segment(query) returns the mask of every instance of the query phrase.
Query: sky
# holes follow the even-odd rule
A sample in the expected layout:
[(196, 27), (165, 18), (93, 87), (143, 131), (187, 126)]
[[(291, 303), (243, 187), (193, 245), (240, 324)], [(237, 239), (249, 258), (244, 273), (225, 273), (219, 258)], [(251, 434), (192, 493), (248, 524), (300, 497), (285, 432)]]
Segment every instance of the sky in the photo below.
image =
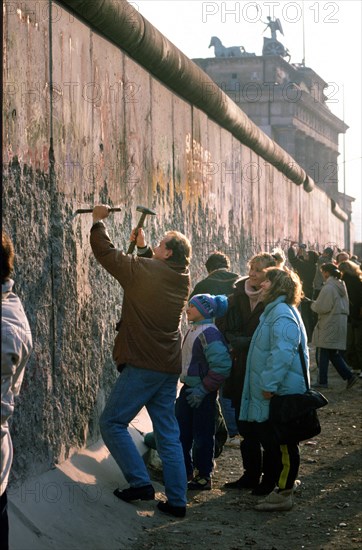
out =
[(214, 57), (213, 47), (209, 49), (211, 36), (218, 36), (224, 46), (244, 46), (246, 51), (262, 55), (263, 36), (270, 37), (270, 29), (265, 30), (268, 16), (279, 18), (285, 36), (277, 34), (278, 38), (291, 53), (291, 63), (301, 63), (304, 57), (306, 66), (311, 68), (329, 84), (325, 92), (328, 98), (327, 104), (331, 111), (350, 127), (344, 138), (340, 135), (339, 152), (339, 190), (355, 198), (352, 221), (355, 227), (354, 241), (362, 241), (362, 131), (361, 88), (362, 46), (361, 42), (362, 0), (320, 1), (299, 0), (255, 1), (148, 0), (138, 0), (129, 2), (190, 59)]

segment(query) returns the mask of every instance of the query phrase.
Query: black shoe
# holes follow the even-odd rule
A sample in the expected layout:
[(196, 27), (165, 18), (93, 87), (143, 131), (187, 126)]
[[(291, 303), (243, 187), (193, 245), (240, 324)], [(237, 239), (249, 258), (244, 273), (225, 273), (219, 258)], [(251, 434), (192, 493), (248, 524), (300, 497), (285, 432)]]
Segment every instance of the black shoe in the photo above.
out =
[(269, 494), (274, 491), (275, 485), (276, 484), (271, 484), (262, 482), (258, 485), (252, 491), (252, 495), (261, 496), (265, 496)]
[(130, 502), (136, 500), (153, 500), (155, 497), (155, 493), (154, 489), (152, 485), (148, 485), (140, 487), (130, 487), (124, 490), (116, 489), (113, 493), (116, 497), (126, 502)]
[(158, 501), (157, 507), (160, 511), (166, 514), (171, 515), (175, 517), (181, 518), (185, 517), (186, 513), (186, 506), (173, 506), (168, 503), (169, 502), (164, 502), (160, 501), (159, 503)]
[(238, 479), (238, 480), (231, 482), (227, 482), (224, 484), (224, 488), (231, 489), (254, 489), (257, 485), (258, 487), (258, 481), (253, 481), (249, 479), (244, 476), (243, 476)]
[(188, 482), (188, 487), (187, 485), (188, 490), (211, 490), (212, 488), (211, 479), (207, 477), (201, 477), (200, 475), (196, 475), (192, 480)]

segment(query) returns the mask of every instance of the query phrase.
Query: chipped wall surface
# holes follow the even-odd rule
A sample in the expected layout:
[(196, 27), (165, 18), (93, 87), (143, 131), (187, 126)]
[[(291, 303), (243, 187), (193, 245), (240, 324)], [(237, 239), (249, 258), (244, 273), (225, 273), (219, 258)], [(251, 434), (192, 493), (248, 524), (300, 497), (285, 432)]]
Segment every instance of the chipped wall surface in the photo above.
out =
[(116, 323), (121, 313), (122, 290), (95, 261), (89, 245), (90, 215), (74, 215), (77, 208), (90, 207), (100, 202), (123, 207), (106, 222), (116, 246), (126, 248), (131, 228), (138, 222), (137, 204), (157, 209), (157, 217), (147, 219), (145, 230), (150, 242), (155, 244), (170, 227), (182, 231), (191, 239), (193, 247), (192, 275), (194, 284), (205, 275), (204, 263), (210, 253), (218, 249), (230, 254), (233, 270), (245, 274), (247, 260), (256, 252), (278, 245), (286, 246), (286, 238), (314, 244), (321, 248), (327, 243), (343, 243), (344, 223), (332, 212), (330, 199), (318, 189), (307, 192), (209, 117), (202, 109), (186, 101), (114, 45), (56, 4), (52, 4), (52, 12), (35, 7), (43, 2), (6, 2), (4, 21), (3, 225), (13, 238), (17, 255), (15, 278), (17, 290), (23, 301), (32, 328), (34, 347), (12, 424), (15, 452), (14, 477), (45, 468), (68, 457), (72, 450), (93, 442), (99, 437), (98, 418), (116, 375), (111, 355)]

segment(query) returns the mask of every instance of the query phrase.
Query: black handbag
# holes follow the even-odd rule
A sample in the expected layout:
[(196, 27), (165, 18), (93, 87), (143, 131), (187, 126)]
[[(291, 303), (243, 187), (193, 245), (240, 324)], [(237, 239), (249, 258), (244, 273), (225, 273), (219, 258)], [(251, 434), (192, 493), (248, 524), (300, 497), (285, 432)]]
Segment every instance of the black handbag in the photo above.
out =
[(269, 420), (273, 428), (279, 443), (298, 442), (310, 439), (321, 432), (321, 428), (317, 412), (317, 409), (323, 407), (328, 404), (327, 398), (319, 392), (309, 387), (305, 360), (301, 346), (300, 344), (298, 349), (307, 391), (303, 394), (275, 395), (271, 398), (270, 403)]

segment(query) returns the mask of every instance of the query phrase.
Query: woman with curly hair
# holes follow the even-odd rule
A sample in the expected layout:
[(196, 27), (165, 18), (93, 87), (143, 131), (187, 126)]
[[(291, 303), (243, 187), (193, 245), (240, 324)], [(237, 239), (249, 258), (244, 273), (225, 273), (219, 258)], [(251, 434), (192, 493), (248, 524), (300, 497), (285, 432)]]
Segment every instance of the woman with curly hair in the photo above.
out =
[[(259, 319), (264, 310), (264, 305), (262, 299), (262, 283), (265, 279), (265, 270), (269, 267), (277, 267), (277, 257), (265, 252), (260, 252), (252, 257), (248, 262), (249, 274), (235, 283), (234, 293), (229, 298), (229, 308), (221, 329), (230, 344), (233, 362), (231, 375), (224, 386), (223, 392), (225, 397), (230, 398), (235, 409), (238, 420), (245, 375), (248, 350), (252, 336), (259, 323)], [(240, 450), (243, 464), (243, 474), (237, 480), (225, 482), (225, 489), (252, 489), (253, 495), (262, 496), (269, 494), (275, 486), (274, 472), (267, 453), (262, 447), (256, 433), (250, 429), (249, 423), (237, 421), (238, 429), (241, 436)]]
[(297, 274), (289, 270), (270, 267), (265, 270), (266, 279), (261, 285), (263, 289), (263, 301), (265, 308), (251, 342), (248, 355), (246, 373), (240, 411), (240, 420), (248, 422), (259, 438), (264, 449), (272, 459), (277, 488), (254, 508), (261, 511), (289, 511), (293, 505), (293, 489), (298, 473), (300, 460), (298, 442), (294, 440), (282, 445), (278, 441), (273, 428), (269, 421), (270, 398), (275, 394), (284, 395), (306, 392), (306, 388), (300, 356), (303, 354), (309, 378), (309, 360), (306, 331), (297, 308), (303, 296), (301, 283)]

